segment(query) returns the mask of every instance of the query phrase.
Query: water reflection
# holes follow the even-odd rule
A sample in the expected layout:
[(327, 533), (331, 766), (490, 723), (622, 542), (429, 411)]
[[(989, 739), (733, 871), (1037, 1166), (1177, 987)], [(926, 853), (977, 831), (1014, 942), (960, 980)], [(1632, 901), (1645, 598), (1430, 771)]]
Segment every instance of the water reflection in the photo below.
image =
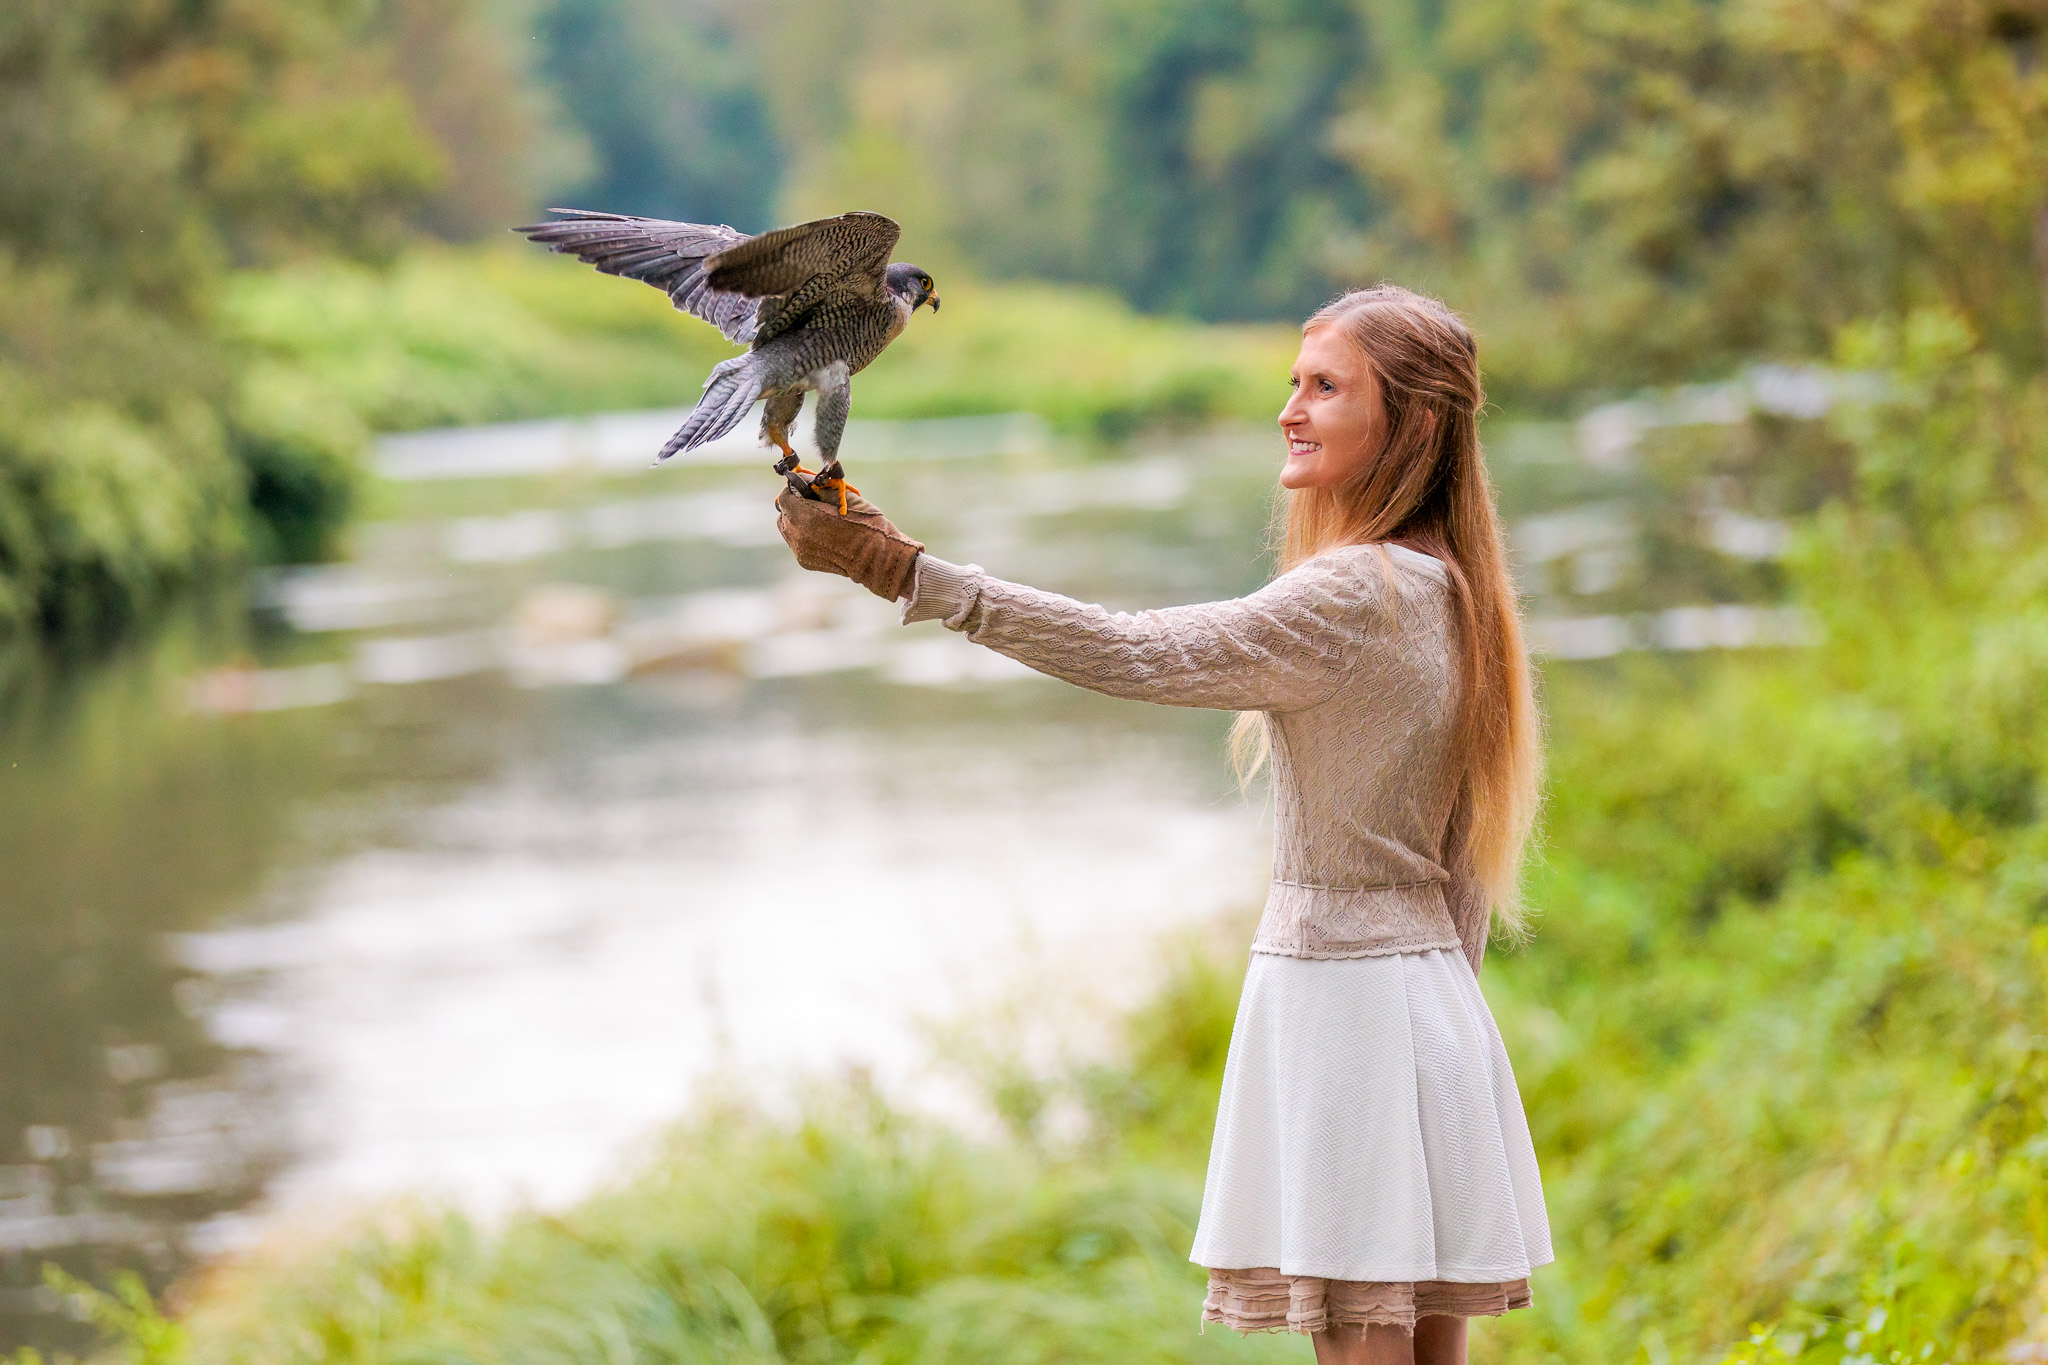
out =
[(1, 696), (5, 739), (0, 744), (0, 925), (8, 950), (0, 959), (0, 1311), (10, 1323), (48, 1318), (39, 1265), (48, 1257), (89, 1273), (128, 1263), (168, 1270), (183, 1245), (183, 1228), (254, 1198), (284, 1159), (285, 1137), (268, 1102), (276, 1080), (266, 1060), (229, 1049), (207, 1031), (208, 983), (163, 957), (162, 935), (203, 925), (254, 895), (274, 868), (276, 847), (291, 840), (294, 803), (333, 788), (331, 715), (302, 711), (250, 732), (192, 723), (179, 694), (195, 663), (230, 645), (229, 633), (190, 619), (175, 623), (151, 646), (69, 678), (21, 659)]

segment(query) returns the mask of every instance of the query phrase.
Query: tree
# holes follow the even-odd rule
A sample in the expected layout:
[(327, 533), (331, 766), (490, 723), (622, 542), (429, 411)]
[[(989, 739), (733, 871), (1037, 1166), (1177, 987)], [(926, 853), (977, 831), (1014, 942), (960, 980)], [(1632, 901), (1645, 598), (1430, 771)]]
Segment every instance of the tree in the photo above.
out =
[(1415, 0), (1376, 0), (1370, 8), (1375, 64), (1335, 131), (1341, 152), (1375, 192), (1376, 219), (1353, 269), (1409, 275), (1445, 292), (1480, 320), (1498, 369), (1525, 391), (1555, 396), (1590, 383), (1629, 384), (1713, 375), (1751, 356), (1822, 356), (1837, 330), (1856, 319), (1938, 304), (1961, 312), (2008, 360), (2035, 367), (2044, 357), (2039, 214), (2048, 201), (2048, 76), (2038, 58), (2045, 8), (2036, 0), (1550, 0), (1455, 0), (1440, 7)]
[[(482, 13), (460, 0), (186, 0), (21, 0), (0, 12), (0, 629), (120, 614), (207, 563), (251, 552), (313, 554), (346, 511), (356, 451), (318, 413), (242, 389), (238, 358), (210, 338), (208, 307), (225, 268), (312, 250), (387, 255), (432, 213), (460, 215), (445, 189), (485, 202), (510, 161), (484, 168), (438, 138), (405, 80), (434, 85), (434, 46)], [(472, 126), (494, 117), (483, 104), (469, 110)]]
[(590, 143), (593, 164), (589, 173), (559, 192), (566, 202), (613, 211), (693, 221), (724, 222), (752, 232), (770, 227), (779, 183), (781, 151), (752, 69), (715, 15), (698, 6), (655, 3), (651, 0), (555, 0), (541, 13), (537, 27), (544, 44), (540, 73), (555, 86), (564, 110)]

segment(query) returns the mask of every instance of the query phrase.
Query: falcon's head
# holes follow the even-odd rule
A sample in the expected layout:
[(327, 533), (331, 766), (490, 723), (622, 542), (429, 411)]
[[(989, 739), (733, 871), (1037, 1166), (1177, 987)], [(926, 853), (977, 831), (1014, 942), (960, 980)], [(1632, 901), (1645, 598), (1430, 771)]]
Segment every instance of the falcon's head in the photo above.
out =
[(898, 262), (888, 265), (885, 275), (885, 289), (909, 303), (912, 312), (928, 303), (936, 313), (941, 303), (931, 276), (921, 268), (909, 263)]

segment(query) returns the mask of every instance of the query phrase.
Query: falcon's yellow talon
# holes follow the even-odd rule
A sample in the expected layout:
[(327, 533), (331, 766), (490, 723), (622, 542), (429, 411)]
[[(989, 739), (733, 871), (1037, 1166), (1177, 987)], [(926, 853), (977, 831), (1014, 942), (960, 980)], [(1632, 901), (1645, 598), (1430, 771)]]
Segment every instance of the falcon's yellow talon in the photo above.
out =
[(824, 478), (815, 479), (812, 487), (828, 489), (837, 493), (840, 515), (847, 515), (849, 510), (848, 498), (849, 494), (858, 495), (861, 491), (842, 477)]

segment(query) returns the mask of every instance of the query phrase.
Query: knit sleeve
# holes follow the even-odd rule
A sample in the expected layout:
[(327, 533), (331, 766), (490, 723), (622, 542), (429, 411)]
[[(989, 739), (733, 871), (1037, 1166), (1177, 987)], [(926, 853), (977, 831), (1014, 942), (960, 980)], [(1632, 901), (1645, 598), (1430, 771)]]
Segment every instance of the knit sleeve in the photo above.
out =
[(1349, 547), (1306, 563), (1244, 598), (1126, 614), (990, 577), (978, 569), (921, 556), (904, 620), (940, 619), (971, 639), (1051, 676), (1112, 696), (1192, 707), (1285, 712), (1314, 706), (1330, 697), (1370, 639), (1391, 629), (1392, 585), (1372, 547)]

